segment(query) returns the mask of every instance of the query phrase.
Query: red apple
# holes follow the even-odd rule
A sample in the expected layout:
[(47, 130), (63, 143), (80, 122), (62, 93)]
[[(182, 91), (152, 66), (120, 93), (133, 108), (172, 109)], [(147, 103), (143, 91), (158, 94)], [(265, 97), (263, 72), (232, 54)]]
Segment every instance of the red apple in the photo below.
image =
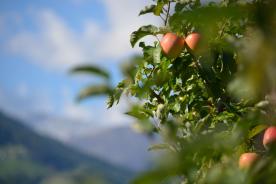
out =
[(272, 143), (276, 143), (276, 126), (272, 126), (268, 128), (267, 128), (264, 134), (263, 139), (263, 144), (267, 149)]
[(194, 51), (197, 47), (201, 37), (202, 36), (198, 33), (192, 33), (188, 35), (185, 40), (186, 43), (189, 48)]
[(185, 41), (184, 37), (177, 36), (175, 33), (168, 33), (164, 35), (164, 36), (160, 42), (161, 47), (164, 54), (169, 58), (175, 58), (179, 56), (184, 46), (185, 42)]
[(244, 169), (248, 169), (258, 160), (260, 156), (256, 153), (252, 152), (247, 152), (249, 153), (244, 153), (240, 156), (239, 163), (239, 168)]

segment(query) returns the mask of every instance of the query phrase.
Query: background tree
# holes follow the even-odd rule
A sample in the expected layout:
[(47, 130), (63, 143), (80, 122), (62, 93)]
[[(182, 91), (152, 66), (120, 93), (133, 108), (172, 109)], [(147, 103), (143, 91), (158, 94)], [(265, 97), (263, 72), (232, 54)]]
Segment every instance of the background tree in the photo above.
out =
[[(142, 56), (133, 58), (132, 62), (123, 67), (125, 79), (112, 89), (108, 83), (101, 86), (95, 86), (87, 88), (81, 94), (81, 98), (101, 94), (108, 94), (108, 107), (112, 107), (114, 103), (118, 103), (122, 94), (137, 98), (137, 102), (132, 106), (127, 114), (137, 119), (135, 127), (149, 134), (159, 133), (164, 143), (157, 145), (152, 145), (149, 150), (161, 149), (165, 150), (155, 168), (143, 174), (132, 182), (137, 183), (231, 183), (276, 183), (276, 152), (273, 143), (273, 136), (269, 146), (264, 147), (262, 142), (264, 129), (276, 123), (276, 21), (275, 0), (257, 0), (251, 1), (225, 0), (217, 2), (202, 2), (198, 0), (155, 0), (141, 11), (139, 15), (152, 14), (161, 18), (164, 22), (164, 26), (145, 25), (132, 33), (130, 41), (133, 48), (139, 41), (139, 46), (142, 50)], [(151, 46), (139, 40), (149, 35), (156, 37), (156, 42)], [(107, 77), (107, 73), (87, 67), (75, 71), (88, 71)], [(170, 41), (165, 39), (173, 39), (173, 45), (168, 45)], [(160, 41), (160, 35), (166, 36)], [(185, 39), (184, 43), (180, 40)]]

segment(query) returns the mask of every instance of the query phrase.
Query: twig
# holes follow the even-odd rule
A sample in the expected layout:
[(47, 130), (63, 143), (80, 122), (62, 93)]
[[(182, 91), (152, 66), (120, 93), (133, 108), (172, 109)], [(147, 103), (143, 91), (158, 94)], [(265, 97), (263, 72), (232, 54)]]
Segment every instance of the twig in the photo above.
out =
[(226, 24), (229, 22), (225, 21), (222, 27), (219, 37), (220, 40), (222, 36), (226, 27)]
[(162, 104), (164, 103), (164, 101), (159, 95), (154, 92), (154, 90), (151, 90), (152, 95), (157, 98), (158, 102)]
[(150, 77), (156, 69), (156, 67), (154, 65), (149, 75), (147, 76)]
[(158, 41), (159, 43), (160, 41), (157, 35), (155, 35), (155, 36)]
[(169, 0), (168, 7), (165, 21), (165, 26), (167, 26), (168, 20), (170, 13), (169, 15), (170, 9), (170, 4), (171, 2)]
[(166, 12), (168, 11), (164, 8), (161, 9), (165, 12)]
[(166, 19), (164, 17), (163, 18), (161, 14), (160, 13), (160, 17), (165, 23)]

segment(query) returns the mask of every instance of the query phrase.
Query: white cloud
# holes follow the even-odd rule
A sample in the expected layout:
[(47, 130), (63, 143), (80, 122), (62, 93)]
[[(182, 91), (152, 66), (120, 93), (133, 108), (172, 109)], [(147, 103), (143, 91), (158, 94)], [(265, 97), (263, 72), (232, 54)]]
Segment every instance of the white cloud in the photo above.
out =
[[(147, 16), (143, 17), (138, 17), (139, 10), (146, 4), (146, 0), (101, 0), (107, 11), (108, 29), (102, 27), (91, 19), (84, 21), (82, 26), (77, 29), (70, 24), (70, 20), (64, 20), (58, 13), (48, 9), (32, 10), (31, 15), (36, 26), (36, 30), (24, 30), (20, 32), (21, 28), (17, 32), (8, 42), (7, 47), (11, 53), (25, 57), (30, 61), (44, 68), (60, 71), (66, 71), (73, 66), (82, 62), (93, 61), (100, 63), (105, 59), (111, 59), (118, 62), (136, 51), (130, 47), (129, 38), (130, 33), (142, 25), (157, 22), (156, 20)], [(32, 126), (44, 133), (49, 134), (64, 141), (69, 137), (74, 135), (89, 134), (101, 128), (125, 125), (132, 121), (124, 113), (127, 109), (127, 101), (122, 100), (119, 105), (114, 108), (107, 110), (105, 104), (93, 106), (86, 106), (74, 103), (74, 94), (70, 94), (69, 90), (65, 88), (57, 107), (57, 104), (47, 91), (40, 89), (42, 91), (34, 91), (23, 83), (18, 86), (17, 94), (0, 91), (0, 101), (1, 107), (32, 124)], [(81, 0), (84, 4), (86, 0)]]
[(131, 33), (136, 30), (143, 25), (158, 23), (158, 19), (152, 16), (145, 15), (145, 16), (138, 17), (139, 10), (149, 3), (145, 0), (131, 0), (133, 1), (125, 0), (116, 1), (112, 0), (103, 0), (108, 13), (109, 21), (111, 28), (106, 34), (106, 38), (112, 44), (105, 44), (107, 49), (103, 49), (103, 55), (110, 55), (111, 57), (118, 58), (125, 56), (134, 50), (130, 47), (129, 38)]
[[(70, 141), (72, 137), (82, 137), (88, 135), (92, 135), (102, 130), (109, 128), (128, 125), (131, 121), (127, 116), (123, 114), (120, 108), (113, 109), (111, 110), (107, 110), (103, 108), (98, 108), (92, 107), (90, 108), (79, 106), (75, 104), (70, 106), (69, 108), (66, 108), (65, 113), (72, 113), (68, 116), (48, 116), (44, 118), (39, 117), (39, 123), (33, 125), (33, 127), (43, 134), (49, 135), (64, 142)], [(83, 117), (88, 116), (85, 118)]]
[(26, 83), (21, 83), (18, 85), (17, 94), (18, 92), (18, 96), (22, 97), (26, 97), (28, 95), (29, 89)]
[(93, 61), (100, 61), (104, 59), (110, 59), (114, 61), (119, 61), (137, 50), (130, 48), (129, 35), (140, 26), (151, 23), (156, 23), (157, 19), (148, 16), (138, 17), (139, 9), (146, 5), (146, 1), (136, 0), (135, 1), (123, 0), (116, 1), (112, 0), (103, 0), (102, 3), (106, 9), (108, 21), (108, 29), (102, 27), (92, 20), (86, 20), (80, 29), (80, 32), (75, 31), (75, 28), (70, 25), (69, 26), (70, 20), (66, 20), (61, 17), (55, 12), (48, 9), (39, 10), (32, 14), (37, 25), (37, 29), (35, 32), (27, 31), (26, 30), (14, 35), (7, 45), (11, 52), (26, 57), (31, 61), (50, 69), (67, 69), (82, 62)]
[(46, 91), (42, 89), (38, 90), (29, 89), (27, 85), (23, 83), (21, 83), (15, 88), (16, 90), (12, 91), (14, 90), (4, 89), (0, 89), (0, 98), (1, 110), (2, 110), (12, 115), (25, 121), (29, 121), (33, 116), (35, 116), (43, 114), (51, 114), (55, 112), (55, 109), (50, 97)]
[(68, 118), (72, 120), (77, 121), (84, 123), (97, 123), (93, 125), (95, 125), (99, 127), (127, 125), (130, 121), (130, 119), (123, 113), (127, 111), (128, 106), (128, 102), (126, 97), (122, 97), (120, 103), (115, 107), (107, 110), (106, 103), (102, 101), (97, 103), (92, 103), (94, 104), (84, 106), (82, 103), (76, 103), (72, 100), (74, 95), (72, 94), (68, 88), (64, 88), (62, 93), (63, 103), (63, 108), (62, 116)]
[(12, 38), (9, 43), (9, 47), (13, 53), (19, 54), (25, 56), (33, 62), (49, 67), (62, 68), (66, 68), (71, 65), (84, 59), (84, 53), (81, 48), (75, 35), (68, 27), (63, 20), (56, 15), (52, 12), (48, 10), (44, 10), (38, 15), (39, 28), (39, 32), (36, 33), (28, 32), (27, 31), (19, 33)]
[(61, 91), (62, 105), (62, 111), (60, 115), (61, 117), (65, 117), (74, 121), (84, 123), (91, 120), (91, 113), (88, 109), (81, 105), (74, 102), (74, 95), (73, 95), (68, 87), (63, 87), (63, 90)]
[(85, 105), (81, 103), (75, 103), (73, 99), (73, 95), (68, 88), (64, 87), (64, 89), (60, 95), (61, 106), (57, 106), (55, 99), (51, 98), (49, 93), (45, 89), (35, 90), (31, 89), (26, 84), (22, 83), (15, 89), (23, 89), (23, 93), (25, 95), (20, 95), (22, 92), (16, 91), (11, 92), (0, 88), (0, 98), (1, 110), (13, 116), (22, 120), (29, 125), (43, 134), (49, 135), (62, 141), (67, 142), (72, 137), (77, 137), (85, 135), (90, 135), (106, 128), (128, 125), (132, 121), (129, 117), (123, 114), (126, 110), (127, 106), (127, 102), (123, 99), (121, 104), (115, 107), (117, 108), (107, 109), (104, 102), (89, 105)]
[(71, 102), (73, 100), (67, 101), (65, 95), (65, 102), (62, 108), (63, 112), (57, 116), (48, 116), (44, 118), (39, 117), (40, 123), (34, 124), (34, 126), (37, 130), (43, 134), (49, 135), (64, 142), (70, 141), (72, 137), (82, 137), (86, 135), (91, 135), (96, 133), (107, 128), (129, 125), (131, 123), (131, 119), (127, 116), (123, 114), (126, 110), (127, 103), (123, 100), (121, 104), (115, 108), (110, 109), (106, 109), (104, 104), (95, 106), (85, 106)]

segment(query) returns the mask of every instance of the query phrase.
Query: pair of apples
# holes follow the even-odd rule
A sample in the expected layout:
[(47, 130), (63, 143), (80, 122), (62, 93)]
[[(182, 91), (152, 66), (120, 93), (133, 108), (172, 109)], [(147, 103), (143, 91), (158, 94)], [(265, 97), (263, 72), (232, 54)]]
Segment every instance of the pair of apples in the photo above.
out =
[[(259, 158), (260, 160), (260, 155), (256, 154), (258, 153), (251, 152), (247, 152), (249, 153), (244, 153), (240, 156), (239, 163), (239, 167), (243, 169), (246, 168), (250, 168)], [(268, 149), (269, 148), (271, 144), (275, 144), (276, 142), (276, 126), (272, 126), (268, 128), (267, 128), (264, 134), (263, 139), (263, 143), (264, 147)]]
[(179, 36), (174, 33), (168, 32), (170, 33), (166, 33), (160, 42), (160, 45), (164, 54), (169, 58), (175, 58), (179, 56), (185, 45), (185, 42), (189, 49), (190, 49), (194, 51), (196, 48), (200, 40), (200, 36), (201, 37), (199, 33), (193, 33), (189, 34), (186, 38)]

